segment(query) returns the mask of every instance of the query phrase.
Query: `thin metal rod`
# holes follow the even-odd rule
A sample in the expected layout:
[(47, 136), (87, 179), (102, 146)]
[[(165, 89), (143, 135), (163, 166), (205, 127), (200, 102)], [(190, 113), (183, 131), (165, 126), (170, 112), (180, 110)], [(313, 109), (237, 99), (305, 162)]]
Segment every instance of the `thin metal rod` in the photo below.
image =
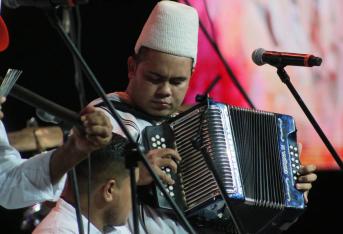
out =
[(278, 69), (277, 67), (277, 73), (279, 76), (282, 82), (285, 83), (288, 88), (305, 114), (320, 137), (329, 151), (340, 168), (343, 170), (343, 165), (342, 161), (340, 157), (332, 145), (311, 113), (294, 87), (291, 82), (289, 76), (283, 67), (279, 67)]

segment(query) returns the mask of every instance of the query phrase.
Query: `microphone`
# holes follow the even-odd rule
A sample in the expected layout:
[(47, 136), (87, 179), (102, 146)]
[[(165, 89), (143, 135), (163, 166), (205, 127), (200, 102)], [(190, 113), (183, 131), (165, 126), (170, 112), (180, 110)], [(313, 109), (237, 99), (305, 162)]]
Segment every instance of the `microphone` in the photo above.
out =
[(267, 51), (261, 48), (254, 50), (252, 54), (252, 59), (256, 65), (260, 66), (265, 64), (267, 63), (273, 66), (278, 67), (284, 67), (288, 65), (295, 66), (306, 66), (304, 67), (320, 66), (322, 62), (322, 59), (313, 55), (307, 54), (292, 53), (284, 52), (271, 51)]
[(4, 5), (8, 7), (9, 8), (13, 8), (13, 9), (24, 6), (23, 7), (27, 6), (28, 7), (47, 8), (62, 6), (67, 7), (74, 7), (75, 5), (88, 3), (88, 0), (3, 0)]

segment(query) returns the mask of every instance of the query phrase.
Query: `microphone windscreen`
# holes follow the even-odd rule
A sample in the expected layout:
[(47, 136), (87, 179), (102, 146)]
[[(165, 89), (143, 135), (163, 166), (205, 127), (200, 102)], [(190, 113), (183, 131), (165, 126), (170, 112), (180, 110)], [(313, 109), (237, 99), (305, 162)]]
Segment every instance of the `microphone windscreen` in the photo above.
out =
[(263, 60), (263, 55), (265, 52), (266, 51), (262, 48), (260, 48), (255, 50), (254, 50), (252, 54), (252, 59), (255, 64), (259, 66), (263, 65), (266, 63)]

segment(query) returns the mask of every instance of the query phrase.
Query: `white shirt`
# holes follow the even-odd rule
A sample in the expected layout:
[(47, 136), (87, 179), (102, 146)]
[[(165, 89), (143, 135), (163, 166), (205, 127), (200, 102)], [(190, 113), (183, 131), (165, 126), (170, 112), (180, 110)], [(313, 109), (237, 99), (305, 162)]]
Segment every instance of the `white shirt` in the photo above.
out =
[[(77, 222), (76, 211), (74, 207), (62, 199), (59, 199), (56, 205), (50, 212), (36, 228), (33, 232), (33, 234), (79, 234), (79, 231)], [(111, 228), (109, 231), (103, 232), (98, 229), (90, 222), (90, 227), (89, 234), (99, 234), (103, 233), (112, 234), (132, 234), (126, 226), (120, 226)], [(82, 221), (83, 225), (84, 233), (88, 233), (88, 219), (82, 215)]]
[(54, 201), (58, 199), (64, 187), (66, 176), (63, 177), (59, 182), (54, 185), (51, 184), (50, 177), (50, 159), (53, 151), (42, 153), (28, 159), (22, 159), (18, 151), (12, 147), (9, 143), (4, 125), (0, 120), (0, 205), (8, 209), (14, 209), (26, 207), (48, 200), (52, 200)]

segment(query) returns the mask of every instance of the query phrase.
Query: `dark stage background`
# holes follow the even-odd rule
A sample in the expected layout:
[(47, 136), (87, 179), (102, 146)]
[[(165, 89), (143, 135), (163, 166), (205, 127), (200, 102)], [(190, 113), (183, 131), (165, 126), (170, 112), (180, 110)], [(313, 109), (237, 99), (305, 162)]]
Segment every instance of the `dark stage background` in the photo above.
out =
[[(78, 95), (74, 84), (72, 58), (59, 36), (50, 25), (42, 10), (28, 7), (14, 10), (3, 7), (1, 13), (9, 28), (11, 40), (9, 49), (0, 55), (0, 74), (4, 75), (8, 68), (21, 68), (24, 72), (18, 83), (23, 86), (41, 95), (75, 111), (80, 111)], [(104, 88), (106, 92), (110, 92), (123, 89), (127, 86), (126, 65), (127, 57), (132, 53), (135, 42), (146, 18), (157, 1), (144, 1), (134, 0), (121, 1), (91, 0), (89, 4), (80, 6), (82, 19), (82, 54)], [(296, 224), (285, 233), (342, 233), (341, 228), (342, 193), (340, 188), (343, 180), (343, 174), (338, 171), (319, 171), (319, 177), (310, 194), (310, 202), (306, 211)], [(9, 132), (15, 131), (25, 128), (27, 120), (35, 116), (35, 110), (19, 101), (9, 97), (4, 107), (5, 117), (4, 121)], [(23, 212), (27, 209), (7, 210), (0, 208), (0, 233), (25, 233), (19, 230)], [(93, 100), (97, 96), (86, 79), (86, 89), (87, 101)], [(24, 153), (24, 157), (30, 157), (33, 152)], [(39, 121), (42, 126), (47, 125)]]

